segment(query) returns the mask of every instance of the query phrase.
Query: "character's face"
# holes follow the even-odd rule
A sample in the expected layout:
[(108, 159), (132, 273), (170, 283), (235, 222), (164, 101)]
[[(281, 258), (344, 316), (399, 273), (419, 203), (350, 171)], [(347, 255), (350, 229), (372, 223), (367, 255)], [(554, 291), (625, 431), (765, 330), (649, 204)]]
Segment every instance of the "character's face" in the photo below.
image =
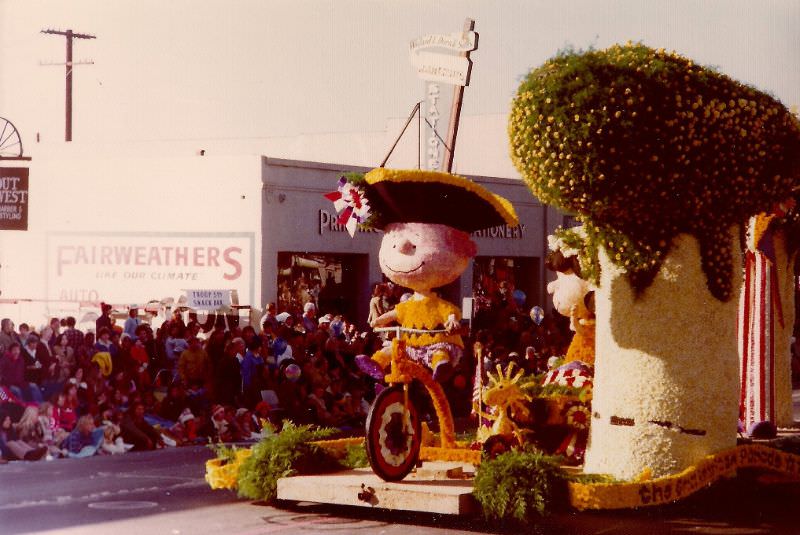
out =
[(425, 291), (446, 285), (456, 279), (466, 268), (470, 258), (476, 254), (476, 246), (467, 233), (445, 225), (421, 223), (393, 223), (386, 227), (379, 254), (379, 262), (383, 273), (393, 282), (417, 291)]
[(571, 316), (578, 310), (584, 308), (584, 297), (591, 289), (589, 283), (571, 272), (570, 273), (556, 272), (557, 279), (548, 284), (547, 289), (548, 293), (553, 295), (553, 302), (554, 306), (559, 313), (566, 316)]

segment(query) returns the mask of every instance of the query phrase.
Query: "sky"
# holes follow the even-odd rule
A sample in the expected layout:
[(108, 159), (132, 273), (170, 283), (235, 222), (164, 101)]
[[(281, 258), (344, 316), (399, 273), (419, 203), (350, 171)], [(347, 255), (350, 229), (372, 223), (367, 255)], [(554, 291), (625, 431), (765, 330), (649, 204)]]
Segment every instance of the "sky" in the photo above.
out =
[(565, 46), (601, 48), (629, 40), (675, 50), (779, 97), (786, 105), (800, 105), (800, 3), (792, 1), (687, 1), (595, 0), (587, 1), (361, 0), (114, 0), (0, 0), (0, 114), (16, 124), (30, 153), (36, 154), (36, 133), (43, 143), (61, 143), (64, 133), (64, 67), (39, 64), (65, 61), (65, 38), (39, 33), (46, 28), (69, 29), (98, 36), (94, 40), (75, 40), (74, 60), (94, 60), (94, 64), (74, 67), (74, 137), (77, 142), (116, 142), (188, 140), (263, 140), (307, 134), (384, 131), (392, 118), (405, 117), (423, 94), (423, 86), (408, 60), (408, 41), (425, 34), (459, 32), (466, 16), (474, 18), (480, 38), (474, 61), (472, 82), (464, 95), (464, 116), (504, 115), (522, 76)]

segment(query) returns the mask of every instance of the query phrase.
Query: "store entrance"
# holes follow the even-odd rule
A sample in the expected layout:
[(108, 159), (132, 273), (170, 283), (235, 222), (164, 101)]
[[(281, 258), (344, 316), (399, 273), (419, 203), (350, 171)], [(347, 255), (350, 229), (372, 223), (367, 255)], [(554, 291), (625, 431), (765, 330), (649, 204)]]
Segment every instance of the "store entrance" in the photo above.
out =
[(368, 306), (369, 298), (364, 289), (368, 274), (368, 255), (295, 252), (279, 252), (278, 257), (277, 304), (279, 312), (288, 311), (294, 314), (302, 314), (304, 304), (311, 301), (317, 306), (318, 314), (341, 314), (351, 321), (356, 321)]

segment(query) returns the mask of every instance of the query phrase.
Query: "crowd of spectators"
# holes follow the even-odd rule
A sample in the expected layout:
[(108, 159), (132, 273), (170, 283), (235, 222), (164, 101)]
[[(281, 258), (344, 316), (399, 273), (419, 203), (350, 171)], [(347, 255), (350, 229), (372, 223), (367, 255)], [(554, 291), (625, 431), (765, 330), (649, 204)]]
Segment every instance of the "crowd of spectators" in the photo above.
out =
[[(110, 306), (103, 304), (93, 332), (80, 332), (73, 317), (55, 318), (39, 329), (3, 318), (0, 336), (0, 448), (4, 460), (89, 456), (212, 441), (243, 441), (257, 439), (289, 419), (297, 423), (312, 423), (360, 433), (376, 389), (374, 380), (358, 370), (354, 358), (360, 354), (371, 354), (384, 344), (384, 339), (369, 330), (361, 330), (341, 315), (318, 314), (314, 302), (308, 302), (300, 314), (278, 313), (275, 304), (269, 304), (259, 326), (238, 326), (238, 316), (210, 315), (201, 324), (196, 315), (179, 309), (155, 331), (132, 310), (121, 325), (114, 320)], [(498, 294), (489, 298), (474, 319), (474, 338), (482, 342), (486, 366), (514, 361), (533, 373), (546, 365), (547, 357), (564, 351), (567, 331), (551, 316), (537, 326), (519, 304)], [(445, 386), (455, 415), (469, 414), (474, 363), (471, 338), (462, 364)], [(377, 284), (370, 306), (371, 314), (389, 311), (403, 296), (392, 284)]]

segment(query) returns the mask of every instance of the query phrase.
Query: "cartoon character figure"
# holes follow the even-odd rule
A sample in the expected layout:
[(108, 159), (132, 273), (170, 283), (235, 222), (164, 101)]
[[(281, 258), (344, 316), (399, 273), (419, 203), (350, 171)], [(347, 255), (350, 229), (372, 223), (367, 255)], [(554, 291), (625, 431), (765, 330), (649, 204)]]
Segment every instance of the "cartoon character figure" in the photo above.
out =
[[(372, 327), (386, 326), (397, 323), (406, 328), (430, 330), (443, 330), (447, 332), (432, 334), (401, 334), (406, 340), (406, 351), (413, 360), (423, 363), (434, 371), (434, 378), (438, 380), (445, 379), (461, 358), (464, 345), (459, 333), (461, 315), (459, 307), (440, 298), (434, 290), (457, 279), (466, 268), (470, 259), (476, 255), (476, 246), (467, 233), (446, 225), (413, 222), (409, 223), (393, 223), (387, 226), (379, 254), (379, 260), (382, 272), (395, 283), (414, 290), (413, 296), (372, 321)], [(390, 363), (390, 348), (385, 348), (372, 358), (383, 368)]]
[[(578, 251), (570, 248), (561, 240), (552, 235), (547, 238), (551, 252), (546, 259), (545, 266), (556, 272), (556, 279), (548, 284), (547, 291), (552, 294), (554, 307), (561, 314), (570, 318), (570, 328), (575, 333), (564, 360), (565, 364), (580, 362), (589, 366), (594, 366), (595, 352), (595, 333), (594, 290), (589, 282), (581, 277), (581, 270), (578, 258)], [(570, 231), (582, 235), (580, 227)]]
[[(350, 192), (346, 186), (340, 186), (341, 199), (351, 199), (353, 205), (351, 209), (339, 201), (343, 217), (363, 221), (363, 198), (367, 199), (371, 213), (370, 225), (385, 231), (378, 258), (382, 271), (393, 283), (412, 289), (413, 296), (372, 321), (373, 327), (397, 324), (406, 328), (444, 331), (439, 333), (404, 334), (408, 356), (432, 369), (436, 380), (445, 380), (461, 357), (464, 345), (459, 333), (461, 316), (459, 307), (439, 297), (435, 290), (459, 278), (477, 252), (477, 247), (470, 237), (471, 232), (500, 225), (518, 225), (518, 220), (511, 203), (466, 178), (446, 173), (415, 170), (394, 170), (379, 168), (366, 174), (363, 194)], [(383, 378), (382, 371), (390, 362), (390, 348), (385, 348), (369, 358), (364, 356), (358, 360), (360, 367), (377, 378)]]

